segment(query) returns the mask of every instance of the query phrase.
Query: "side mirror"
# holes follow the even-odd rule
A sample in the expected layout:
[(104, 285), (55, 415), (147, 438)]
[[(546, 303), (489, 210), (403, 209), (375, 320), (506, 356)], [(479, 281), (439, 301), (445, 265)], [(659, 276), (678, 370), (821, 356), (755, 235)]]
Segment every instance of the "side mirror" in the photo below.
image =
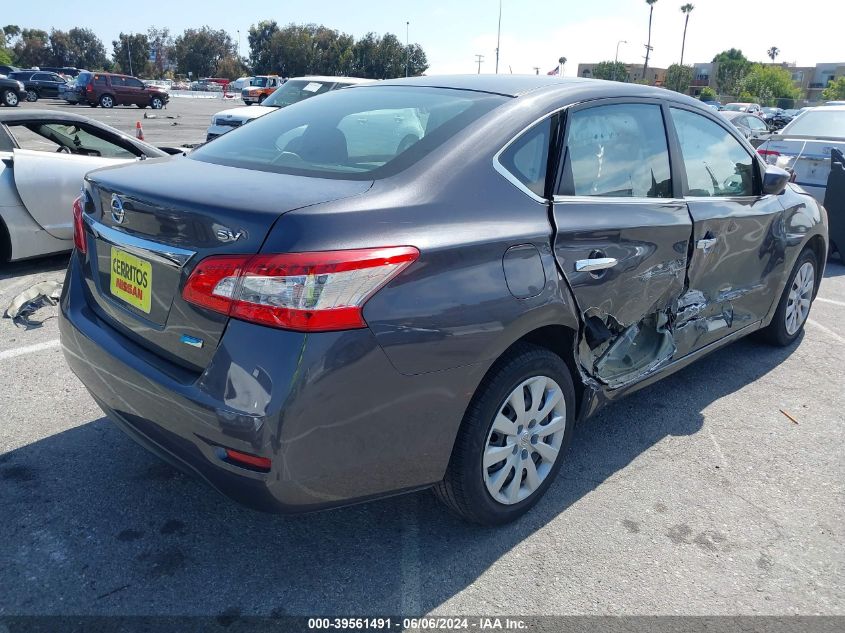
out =
[(791, 177), (790, 173), (783, 169), (772, 165), (768, 165), (765, 171), (763, 181), (763, 193), (767, 195), (780, 195), (784, 190)]

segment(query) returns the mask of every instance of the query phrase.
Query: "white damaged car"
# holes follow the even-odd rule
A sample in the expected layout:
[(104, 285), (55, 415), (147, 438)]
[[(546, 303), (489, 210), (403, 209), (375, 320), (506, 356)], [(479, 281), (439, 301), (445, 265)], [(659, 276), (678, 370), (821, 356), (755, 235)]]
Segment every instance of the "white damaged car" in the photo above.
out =
[(314, 96), (351, 85), (373, 81), (368, 79), (348, 77), (309, 76), (290, 79), (263, 101), (261, 105), (253, 105), (233, 108), (216, 113), (212, 118), (211, 123), (207, 130), (207, 142), (270, 112)]

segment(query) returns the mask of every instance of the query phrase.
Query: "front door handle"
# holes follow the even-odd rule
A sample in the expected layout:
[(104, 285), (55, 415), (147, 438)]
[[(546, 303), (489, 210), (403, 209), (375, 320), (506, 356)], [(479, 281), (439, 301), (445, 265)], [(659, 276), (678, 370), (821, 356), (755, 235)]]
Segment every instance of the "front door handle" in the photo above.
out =
[(705, 253), (709, 251), (717, 242), (719, 238), (712, 237), (714, 238), (707, 238), (701, 239), (696, 242), (696, 248), (705, 252)]
[(594, 258), (579, 260), (575, 261), (575, 268), (577, 272), (592, 272), (606, 269), (614, 267), (617, 263), (617, 258), (603, 257), (601, 258)]

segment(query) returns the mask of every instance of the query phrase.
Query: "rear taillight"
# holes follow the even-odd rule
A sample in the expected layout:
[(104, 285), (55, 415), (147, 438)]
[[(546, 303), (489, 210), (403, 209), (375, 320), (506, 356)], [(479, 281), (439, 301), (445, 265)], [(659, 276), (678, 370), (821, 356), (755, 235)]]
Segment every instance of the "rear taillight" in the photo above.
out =
[(94, 93), (93, 85), (89, 83), (86, 87), (85, 89), (86, 93), (92, 94), (93, 93)]
[(352, 250), (243, 256), (214, 256), (201, 261), (191, 274), (183, 290), (183, 298), (190, 303), (243, 320), (279, 328), (303, 331), (331, 331), (366, 327), (362, 312), (365, 302), (378, 290), (419, 257), (419, 251), (412, 246)]
[(773, 150), (758, 149), (758, 154), (764, 159), (767, 164), (773, 165), (777, 163), (777, 160), (781, 153)]
[(73, 224), (74, 244), (77, 250), (83, 254), (87, 252), (87, 241), (85, 236), (83, 216), (82, 200), (81, 195), (74, 200), (72, 207), (73, 213)]

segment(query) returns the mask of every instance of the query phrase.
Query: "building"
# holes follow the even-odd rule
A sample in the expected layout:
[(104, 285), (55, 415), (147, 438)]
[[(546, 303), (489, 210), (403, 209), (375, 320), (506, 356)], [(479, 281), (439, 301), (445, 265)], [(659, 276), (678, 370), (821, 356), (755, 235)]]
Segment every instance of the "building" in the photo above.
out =
[[(625, 64), (626, 73), (624, 77), (620, 77), (616, 80), (632, 83), (643, 81), (643, 64)], [(651, 85), (660, 86), (664, 85), (667, 71), (667, 69), (649, 66), (647, 82)], [(593, 78), (593, 70), (599, 63), (586, 63), (578, 65), (578, 77)]]

